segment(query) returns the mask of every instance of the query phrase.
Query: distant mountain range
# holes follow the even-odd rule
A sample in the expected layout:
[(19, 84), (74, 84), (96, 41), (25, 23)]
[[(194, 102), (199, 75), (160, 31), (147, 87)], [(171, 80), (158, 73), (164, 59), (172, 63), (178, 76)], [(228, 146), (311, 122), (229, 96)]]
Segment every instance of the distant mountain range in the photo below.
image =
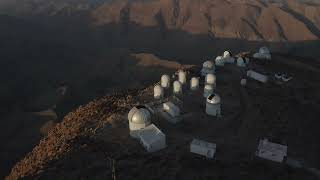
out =
[[(262, 46), (269, 46), (272, 52), (277, 52), (292, 56), (299, 56), (304, 61), (308, 61), (308, 57), (320, 59), (320, 2), (315, 0), (311, 1), (290, 0), (139, 0), (0, 0), (0, 80), (1, 84), (0, 93), (0, 118), (4, 123), (9, 125), (12, 118), (7, 116), (11, 112), (40, 111), (48, 108), (46, 104), (35, 103), (37, 97), (62, 85), (68, 86), (68, 92), (63, 102), (57, 104), (56, 112), (60, 121), (65, 114), (95, 98), (116, 91), (131, 88), (135, 88), (154, 82), (169, 64), (167, 60), (183, 64), (199, 64), (205, 60), (213, 59), (227, 49), (234, 54), (245, 51), (255, 51)], [(8, 173), (9, 167), (0, 168), (0, 177)], [(157, 57), (167, 63), (159, 68), (159, 61), (153, 57)], [(140, 64), (152, 64), (154, 68), (146, 68)], [(7, 164), (12, 165), (16, 162), (9, 158)], [(17, 134), (17, 139), (25, 135)], [(29, 147), (34, 145), (26, 143)], [(5, 130), (10, 128), (3, 126)], [(20, 147), (14, 150), (20, 151)], [(16, 154), (18, 160), (20, 155)], [(18, 118), (15, 122), (20, 122)]]
[(318, 40), (320, 36), (320, 1), (284, 0), (190, 0), (90, 0), (83, 0), (79, 1), (71, 0), (51, 0), (47, 1), (41, 0), (17, 0), (15, 1), (3, 1), (0, 5), (4, 12), (15, 15), (24, 17), (41, 15), (54, 16), (58, 15), (71, 16), (78, 13), (84, 13), (91, 18), (90, 23), (97, 25), (116, 23), (128, 24), (126, 27), (130, 29), (130, 24), (135, 24), (143, 26), (159, 26), (163, 31), (168, 30), (180, 30), (195, 34), (206, 34), (218, 38), (233, 38), (250, 40), (279, 41), (291, 41)]

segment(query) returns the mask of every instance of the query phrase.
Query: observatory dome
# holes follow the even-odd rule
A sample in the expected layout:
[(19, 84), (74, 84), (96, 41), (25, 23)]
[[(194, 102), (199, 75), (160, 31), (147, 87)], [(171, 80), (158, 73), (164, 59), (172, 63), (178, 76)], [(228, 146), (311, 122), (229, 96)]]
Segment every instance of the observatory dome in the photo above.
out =
[(214, 94), (209, 95), (207, 98), (207, 102), (211, 104), (220, 104), (221, 100), (220, 96), (216, 94), (212, 93)]
[(151, 122), (151, 115), (149, 111), (145, 106), (141, 105), (133, 108), (129, 111), (128, 118), (129, 121), (136, 124), (150, 124)]
[(197, 90), (199, 87), (199, 78), (197, 77), (192, 77), (190, 81), (190, 89), (193, 90)]
[(225, 51), (223, 55), (224, 58), (228, 58), (231, 57), (231, 53), (229, 51)]
[(213, 74), (207, 74), (205, 78), (205, 83), (208, 84), (215, 85), (216, 83), (216, 76)]
[(159, 99), (163, 97), (164, 96), (164, 92), (163, 87), (159, 85), (155, 85), (154, 88), (154, 97), (155, 99)]
[(201, 70), (201, 75), (204, 76), (205, 76), (210, 73), (214, 73), (215, 71), (215, 66), (213, 62), (211, 61), (205, 61), (203, 64), (203, 66)]
[(224, 61), (222, 56), (217, 56), (215, 60), (216, 67), (217, 66), (224, 66)]
[(178, 78), (180, 83), (183, 84), (185, 84), (187, 80), (187, 76), (186, 78), (187, 75), (185, 71), (184, 70), (180, 70), (178, 74)]
[(241, 67), (245, 67), (246, 65), (245, 61), (242, 57), (238, 57), (240, 58), (237, 58), (237, 66)]
[(175, 94), (179, 94), (182, 93), (182, 84), (178, 81), (174, 81), (173, 86), (173, 91)]
[(214, 63), (211, 61), (205, 61), (203, 64), (203, 68), (207, 68), (210, 69), (214, 68)]
[(145, 128), (151, 124), (151, 114), (149, 110), (144, 106), (143, 105), (139, 105), (139, 106), (134, 107), (129, 111), (128, 115), (129, 125), (130, 135), (135, 138), (137, 138), (140, 131)]
[(164, 88), (169, 88), (170, 86), (170, 76), (166, 74), (165, 74), (161, 76), (161, 86)]
[(262, 47), (259, 49), (259, 53), (262, 54), (270, 54), (270, 50), (266, 47)]
[(220, 116), (221, 114), (221, 100), (220, 96), (214, 93), (210, 94), (207, 98), (206, 107), (206, 112), (208, 115), (215, 116)]

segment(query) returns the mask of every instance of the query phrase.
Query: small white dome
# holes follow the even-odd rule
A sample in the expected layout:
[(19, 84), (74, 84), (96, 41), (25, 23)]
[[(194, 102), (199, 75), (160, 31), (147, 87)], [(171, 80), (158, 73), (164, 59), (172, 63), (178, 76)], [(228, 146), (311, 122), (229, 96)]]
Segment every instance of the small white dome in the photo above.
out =
[(205, 61), (203, 64), (203, 68), (207, 68), (210, 69), (214, 68), (214, 63), (211, 61)]
[(212, 85), (216, 84), (216, 76), (213, 74), (207, 74), (205, 78), (205, 83), (207, 84), (211, 84)]
[(262, 47), (259, 49), (259, 53), (264, 54), (270, 54), (270, 50), (266, 47)]
[(173, 86), (173, 92), (176, 94), (182, 93), (182, 84), (178, 81), (174, 81)]
[(179, 81), (181, 84), (185, 84), (186, 82), (186, 78), (187, 80), (186, 76), (187, 76), (185, 71), (181, 70), (180, 69), (178, 76)]
[(170, 86), (170, 76), (166, 74), (165, 74), (161, 76), (161, 86), (164, 88), (169, 88)]
[(129, 123), (130, 122), (136, 124), (150, 124), (151, 122), (151, 115), (149, 111), (145, 106), (141, 105), (139, 106), (134, 107), (129, 111), (128, 116)]
[(215, 60), (220, 60), (224, 58), (221, 56), (217, 56)]
[(229, 51), (225, 51), (223, 55), (224, 58), (228, 58), (231, 57), (231, 53)]
[(215, 65), (218, 66), (224, 66), (224, 62), (225, 64), (223, 57), (221, 56), (217, 56), (215, 60)]
[(192, 77), (190, 81), (190, 89), (193, 90), (197, 90), (199, 87), (199, 78), (197, 77)]
[(208, 84), (207, 84), (204, 86), (203, 97), (207, 98), (210, 94), (212, 94), (214, 89), (213, 86), (214, 85)]
[(154, 86), (154, 98), (158, 99), (163, 97), (164, 93), (162, 86), (158, 85)]
[(207, 102), (211, 104), (220, 104), (221, 100), (220, 96), (214, 93), (212, 94), (210, 94), (207, 98)]
[(237, 60), (237, 66), (241, 67), (245, 67), (246, 65), (244, 59), (241, 57), (240, 56)]

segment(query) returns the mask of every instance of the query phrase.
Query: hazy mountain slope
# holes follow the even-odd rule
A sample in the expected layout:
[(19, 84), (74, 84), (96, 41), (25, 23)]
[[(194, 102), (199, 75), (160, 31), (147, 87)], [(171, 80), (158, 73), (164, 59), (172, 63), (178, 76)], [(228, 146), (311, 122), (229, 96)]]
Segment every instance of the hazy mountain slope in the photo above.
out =
[[(252, 40), (279, 41), (286, 40), (290, 41), (309, 40), (316, 40), (320, 37), (318, 33), (319, 21), (317, 18), (320, 11), (320, 6), (311, 6), (303, 4), (290, 0), (284, 4), (275, 3), (269, 2), (265, 4), (258, 1), (235, 1), (213, 0), (202, 0), (198, 1), (186, 0), (158, 0), (154, 1), (115, 1), (110, 3), (106, 3), (92, 12), (97, 24), (119, 23), (128, 24), (129, 29), (131, 24), (137, 24), (143, 26), (159, 26), (164, 30), (179, 29), (194, 34), (208, 34), (211, 36), (219, 38), (230, 38)], [(296, 10), (300, 16), (295, 15)]]
[(280, 41), (289, 41), (318, 40), (320, 37), (320, 22), (319, 17), (320, 7), (319, 3), (307, 1), (289, 0), (238, 0), (234, 1), (218, 0), (112, 0), (96, 0), (92, 1), (86, 0), (77, 1), (71, 0), (65, 1), (59, 0), (41, 1), (29, 0), (18, 0), (10, 2), (4, 0), (0, 5), (0, 9), (4, 13), (20, 16), (26, 18), (32, 16), (74, 16), (80, 13), (91, 13), (94, 21), (89, 23), (102, 24), (117, 23), (128, 24), (126, 28), (130, 28), (130, 24), (137, 24), (143, 26), (160, 26), (163, 31), (172, 29), (185, 31), (194, 34), (205, 34), (219, 38), (231, 38), (251, 40)]

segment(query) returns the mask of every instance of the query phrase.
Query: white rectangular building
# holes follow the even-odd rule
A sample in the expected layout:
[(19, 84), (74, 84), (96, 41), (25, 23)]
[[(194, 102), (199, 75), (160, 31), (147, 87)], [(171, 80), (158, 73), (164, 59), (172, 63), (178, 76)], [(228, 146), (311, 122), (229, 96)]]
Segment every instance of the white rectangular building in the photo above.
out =
[(265, 83), (268, 81), (268, 77), (267, 76), (260, 73), (256, 72), (252, 70), (248, 70), (247, 72), (247, 76), (251, 78), (260, 82)]
[(211, 159), (213, 158), (216, 151), (216, 144), (207, 142), (202, 140), (194, 139), (193, 140), (190, 145), (190, 152), (204, 156)]
[(262, 139), (264, 140), (260, 140), (256, 154), (258, 157), (269, 160), (277, 162), (283, 162), (284, 159), (287, 155), (287, 146), (270, 142), (266, 139)]
[(169, 114), (170, 116), (175, 117), (179, 116), (180, 114), (180, 108), (171, 102), (165, 102), (167, 103), (163, 103), (163, 110)]
[(139, 132), (138, 136), (140, 140), (141, 143), (148, 152), (154, 152), (162, 149), (166, 147), (166, 137), (164, 133), (153, 124), (151, 124)]

